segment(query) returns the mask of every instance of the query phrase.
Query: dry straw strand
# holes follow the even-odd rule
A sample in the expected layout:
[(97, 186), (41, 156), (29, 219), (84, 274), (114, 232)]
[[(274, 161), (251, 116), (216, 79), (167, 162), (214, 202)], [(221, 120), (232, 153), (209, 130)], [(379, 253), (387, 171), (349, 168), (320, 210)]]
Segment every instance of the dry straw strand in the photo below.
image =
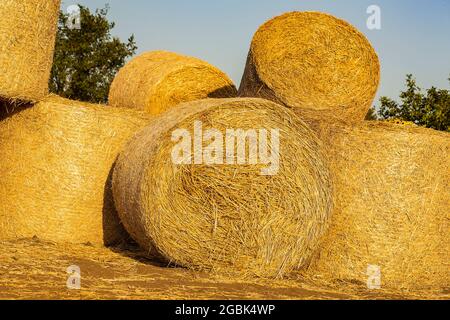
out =
[(53, 58), (57, 21), (60, 5), (60, 0), (1, 0), (0, 6), (0, 99), (27, 102), (34, 102), (45, 97), (48, 93), (48, 84)]
[(120, 240), (123, 233), (114, 207), (108, 179), (114, 162), (122, 147), (134, 133), (145, 126), (150, 121), (150, 116), (136, 111), (113, 108), (67, 100), (56, 96), (50, 96), (32, 107), (24, 108), (6, 116), (0, 123), (0, 239), (12, 239), (37, 236), (44, 239), (60, 242), (103, 244), (111, 244)]
[(299, 108), (320, 111), (316, 113), (321, 119), (331, 116), (350, 122), (358, 122), (363, 120), (374, 99), (380, 81), (380, 64), (376, 53), (365, 36), (347, 22), (327, 14), (316, 12), (290, 12), (274, 18), (263, 24), (255, 34), (251, 44), (246, 67), (239, 91), (240, 96), (265, 98), (295, 109)]
[[(306, 264), (326, 228), (331, 208), (331, 198), (332, 188), (326, 165), (323, 160), (320, 142), (310, 129), (288, 109), (263, 99), (236, 99), (207, 99), (183, 104), (159, 116), (133, 138), (119, 157), (113, 176), (113, 191), (115, 203), (123, 224), (132, 237), (146, 250), (153, 253), (157, 251), (164, 259), (175, 264), (199, 270), (206, 270), (228, 275), (268, 277), (279, 277)], [(203, 123), (203, 130), (214, 128), (224, 133), (226, 129), (280, 129), (280, 166), (278, 174), (271, 176), (262, 176), (259, 170), (266, 165), (209, 165), (173, 164), (171, 154), (174, 144), (171, 140), (172, 132), (177, 129), (190, 130), (197, 119)]]
[(449, 289), (450, 233), (450, 160), (448, 156), (450, 149), (450, 135), (428, 129), (378, 122), (366, 122), (355, 126), (337, 126), (321, 132), (331, 160), (330, 166), (335, 186), (335, 207), (330, 229), (319, 249), (308, 273), (317, 277), (342, 284), (346, 281), (366, 284), (368, 279), (367, 269), (369, 265), (380, 266), (382, 287), (408, 290)]
[(237, 91), (234, 85), (227, 75), (212, 65), (198, 59), (164, 51), (152, 51), (143, 54), (133, 59), (120, 70), (112, 83), (109, 96), (109, 104), (113, 106), (144, 110), (152, 114), (158, 114), (180, 103), (206, 98), (228, 98), (237, 96)]

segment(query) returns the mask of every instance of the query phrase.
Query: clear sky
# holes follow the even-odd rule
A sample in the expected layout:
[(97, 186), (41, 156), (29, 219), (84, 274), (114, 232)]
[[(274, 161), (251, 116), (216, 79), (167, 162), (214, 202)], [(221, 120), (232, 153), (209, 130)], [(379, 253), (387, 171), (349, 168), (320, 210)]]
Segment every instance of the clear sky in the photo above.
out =
[[(160, 49), (172, 51), (201, 58), (222, 69), (239, 85), (252, 36), (259, 26), (270, 18), (288, 11), (317, 11), (326, 12), (348, 21), (365, 34), (372, 43), (380, 58), (382, 67), (382, 82), (377, 96), (386, 95), (395, 99), (404, 87), (406, 73), (413, 73), (422, 89), (437, 86), (441, 88), (449, 88), (450, 66), (450, 0), (251, 0), (87, 0), (63, 0), (63, 10), (70, 5), (79, 3), (93, 9), (103, 7), (107, 2), (110, 6), (109, 18), (117, 23), (113, 33), (124, 40), (131, 34), (135, 35), (140, 52)], [(381, 30), (368, 30), (366, 23), (368, 16), (366, 12), (369, 5), (378, 5), (381, 9)]]

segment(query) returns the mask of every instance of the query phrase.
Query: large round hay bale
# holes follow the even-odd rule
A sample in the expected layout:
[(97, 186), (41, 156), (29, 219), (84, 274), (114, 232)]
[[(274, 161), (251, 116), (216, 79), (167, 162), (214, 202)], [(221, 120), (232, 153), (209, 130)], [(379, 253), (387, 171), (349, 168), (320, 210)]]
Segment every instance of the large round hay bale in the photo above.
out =
[[(151, 124), (135, 136), (120, 155), (113, 176), (113, 191), (116, 207), (127, 231), (145, 250), (159, 253), (166, 260), (178, 265), (196, 269), (247, 276), (279, 277), (304, 265), (315, 249), (319, 239), (326, 229), (331, 207), (331, 186), (327, 168), (322, 156), (320, 142), (310, 129), (289, 110), (269, 101), (260, 99), (207, 99), (183, 104), (154, 119)], [(192, 153), (181, 154), (182, 164), (173, 161), (172, 155), (181, 141), (177, 141), (177, 135), (181, 132), (185, 143), (191, 136), (196, 142)], [(279, 168), (265, 174), (264, 169), (271, 165), (261, 155), (250, 157), (256, 149), (279, 155)], [(243, 131), (255, 130), (257, 139), (235, 140), (232, 130), (239, 128)], [(201, 148), (207, 155), (213, 152), (208, 147), (212, 141), (221, 145), (213, 153), (217, 156), (216, 161), (206, 162), (202, 157)], [(247, 160), (238, 162), (236, 149), (247, 150)], [(208, 138), (213, 133), (214, 139), (200, 142), (199, 125)], [(268, 135), (268, 144), (263, 143), (263, 131)], [(275, 130), (279, 130), (279, 145), (276, 141)], [(257, 147), (250, 147), (256, 140), (261, 144)]]
[(327, 142), (331, 160), (330, 164), (335, 186), (335, 207), (329, 232), (321, 245), (314, 262), (310, 268), (309, 274), (338, 284), (358, 282), (364, 285), (371, 280), (369, 273), (380, 268), (382, 288), (408, 289), (449, 288), (450, 233), (450, 135), (427, 129), (376, 122), (368, 122), (354, 127), (335, 127), (323, 137)]
[(55, 96), (51, 96), (34, 106), (15, 111), (0, 122), (0, 239), (5, 240), (37, 236), (43, 239), (62, 242), (102, 244), (111, 244), (119, 240), (122, 234), (121, 227), (112, 201), (109, 177), (113, 164), (123, 145), (137, 130), (145, 126), (149, 121), (149, 115), (129, 110), (110, 108), (67, 100)]
[(39, 100), (48, 93), (48, 83), (52, 65), (58, 14), (60, 6), (60, 0), (1, 0), (0, 5), (0, 99), (7, 100), (19, 100), (27, 102)]
[(158, 114), (180, 103), (207, 98), (228, 98), (237, 96), (237, 90), (232, 82), (225, 73), (205, 62), (195, 58), (164, 51), (152, 51), (143, 54), (133, 59), (120, 70), (112, 83), (109, 95), (109, 104), (116, 107), (122, 107), (143, 110), (152, 114)]
[(380, 81), (380, 67), (377, 55), (365, 36), (348, 23), (327, 14), (315, 12), (290, 12), (272, 19), (261, 26), (253, 38), (245, 70), (239, 92), (240, 96), (267, 98), (295, 109), (300, 108), (318, 110), (323, 119), (331, 115), (344, 120), (355, 122), (363, 120), (374, 99)]

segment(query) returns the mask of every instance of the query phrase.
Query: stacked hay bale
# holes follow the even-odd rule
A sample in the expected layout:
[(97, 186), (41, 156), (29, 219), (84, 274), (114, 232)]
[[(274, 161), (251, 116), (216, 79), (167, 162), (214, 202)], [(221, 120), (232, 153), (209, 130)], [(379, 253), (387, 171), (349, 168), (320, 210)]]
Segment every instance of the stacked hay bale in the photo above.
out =
[(5, 117), (0, 123), (0, 240), (37, 236), (41, 238), (54, 241), (99, 244), (103, 243), (110, 244), (117, 242), (123, 233), (115, 211), (110, 193), (108, 178), (114, 162), (123, 145), (135, 132), (145, 126), (149, 121), (149, 116), (142, 113), (67, 100), (55, 96), (51, 96), (31, 107), (25, 107)]
[(367, 39), (361, 33), (348, 23), (327, 14), (315, 12), (290, 12), (270, 20), (260, 27), (252, 41), (245, 71), (239, 91), (240, 96), (265, 98), (287, 106), (296, 110), (313, 110), (310, 115), (322, 119), (333, 117), (349, 122), (358, 122), (364, 119), (377, 91), (380, 77), (380, 67), (378, 57)]
[[(449, 288), (449, 197), (450, 184), (449, 135), (424, 129), (379, 123), (362, 123), (378, 87), (380, 74), (378, 57), (365, 37), (346, 22), (325, 14), (313, 12), (292, 12), (272, 19), (260, 28), (253, 39), (239, 94), (244, 96), (265, 98), (291, 108), (315, 130), (323, 142), (291, 110), (263, 99), (197, 99), (234, 97), (237, 89), (223, 72), (200, 60), (162, 51), (146, 53), (134, 59), (121, 70), (112, 84), (109, 98), (111, 105), (140, 111), (111, 108), (66, 100), (47, 94), (60, 0), (1, 1), (0, 8), (0, 187), (0, 240), (35, 236), (54, 241), (116, 244), (125, 234), (112, 201), (112, 193), (123, 223), (134, 239), (147, 251), (177, 265), (223, 273), (277, 277), (307, 266), (306, 275), (329, 281), (367, 282), (367, 266), (380, 266), (382, 286), (408, 289)], [(279, 145), (270, 137), (270, 146), (261, 144), (261, 134), (252, 140), (251, 130), (280, 131)], [(250, 155), (256, 150), (279, 156), (276, 172), (266, 171), (272, 163)], [(179, 139), (189, 143), (181, 163), (175, 163), (173, 157)], [(239, 129), (250, 134), (228, 144), (228, 129)], [(199, 124), (207, 135), (192, 136), (189, 130)], [(131, 138), (119, 159), (111, 182), (112, 168), (118, 155)], [(248, 160), (240, 163), (234, 150), (241, 150)], [(161, 116), (153, 119), (142, 111)], [(204, 163), (206, 154), (215, 161)]]
[(1, 0), (0, 6), (0, 100), (28, 102), (34, 102), (48, 95), (48, 83), (52, 62), (60, 3), (60, 0), (29, 0), (25, 1), (11, 0)]
[(262, 97), (275, 101), (291, 108), (314, 129), (324, 142), (335, 190), (333, 215), (330, 230), (316, 252), (306, 274), (329, 281), (366, 283), (369, 279), (368, 266), (380, 267), (383, 287), (410, 289), (419, 289), (448, 287), (449, 251), (449, 156), (449, 135), (419, 128), (363, 121), (376, 93), (380, 75), (377, 55), (365, 37), (346, 22), (325, 14), (312, 12), (291, 12), (275, 18), (264, 24), (254, 36), (240, 90), (240, 95)]
[(109, 105), (114, 106), (143, 110), (155, 115), (160, 113), (180, 103), (206, 98), (228, 98), (237, 96), (237, 90), (228, 76), (218, 69), (205, 62), (198, 59), (164, 51), (154, 51), (145, 53), (133, 59), (120, 70), (112, 83), (109, 96)]
[(332, 281), (367, 283), (369, 277), (367, 273), (369, 265), (378, 266), (381, 272), (381, 287), (410, 290), (417, 289), (441, 289), (450, 286), (449, 278), (450, 244), (450, 160), (448, 156), (450, 149), (450, 134), (422, 128), (403, 126), (379, 122), (367, 122), (359, 125), (345, 127), (337, 126), (331, 129), (322, 137), (326, 142), (335, 188), (335, 208), (329, 232), (320, 247), (308, 273), (319, 278)]
[[(134, 137), (119, 158), (113, 176), (113, 191), (115, 203), (121, 218), (128, 232), (147, 252), (157, 252), (166, 260), (175, 264), (199, 270), (211, 270), (218, 273), (245, 276), (280, 277), (305, 265), (316, 248), (320, 237), (325, 232), (331, 209), (331, 186), (327, 167), (324, 162), (320, 143), (311, 130), (288, 109), (266, 100), (258, 99), (207, 99), (181, 105), (154, 119), (151, 124)], [(251, 147), (250, 140), (228, 140), (232, 134), (227, 130), (236, 128), (244, 131), (265, 129), (270, 136), (273, 129), (279, 130), (279, 149), (273, 136), (268, 140), (270, 145), (261, 144), (255, 149)], [(263, 175), (261, 170), (271, 165), (259, 156), (259, 161), (251, 162), (251, 150), (263, 150), (279, 155), (279, 169), (271, 175)], [(186, 154), (179, 156), (184, 160), (178, 165), (172, 158), (176, 144), (188, 142)], [(219, 162), (207, 163), (201, 156), (212, 152), (209, 148), (218, 143), (220, 149), (213, 152), (218, 157)], [(248, 157), (247, 162), (238, 162), (235, 151), (242, 147)], [(196, 121), (200, 121), (207, 140), (203, 142), (201, 133), (191, 131), (197, 126)], [(200, 152), (200, 159), (191, 153), (192, 149)], [(182, 142), (176, 132), (182, 132)], [(260, 131), (259, 142), (263, 142)], [(219, 160), (226, 156), (227, 160)]]

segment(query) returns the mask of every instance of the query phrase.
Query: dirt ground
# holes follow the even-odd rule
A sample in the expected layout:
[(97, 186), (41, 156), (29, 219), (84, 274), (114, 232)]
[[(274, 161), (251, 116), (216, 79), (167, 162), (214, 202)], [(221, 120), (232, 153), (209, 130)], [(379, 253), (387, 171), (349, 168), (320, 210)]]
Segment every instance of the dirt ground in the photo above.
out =
[[(34, 238), (10, 242), (0, 242), (0, 299), (150, 299), (154, 300), (167, 299), (190, 299), (194, 300), (213, 299), (297, 300), (316, 299), (448, 299), (450, 295), (444, 294), (418, 293), (410, 294), (383, 291), (369, 291), (363, 286), (354, 284), (320, 285), (313, 281), (304, 279), (288, 280), (239, 280), (227, 279), (179, 268), (171, 268), (146, 259), (138, 249), (98, 248), (89, 244), (83, 245), (55, 244)], [(66, 284), (68, 277), (67, 268), (72, 265), (79, 266), (81, 271), (81, 290), (69, 290)]]

